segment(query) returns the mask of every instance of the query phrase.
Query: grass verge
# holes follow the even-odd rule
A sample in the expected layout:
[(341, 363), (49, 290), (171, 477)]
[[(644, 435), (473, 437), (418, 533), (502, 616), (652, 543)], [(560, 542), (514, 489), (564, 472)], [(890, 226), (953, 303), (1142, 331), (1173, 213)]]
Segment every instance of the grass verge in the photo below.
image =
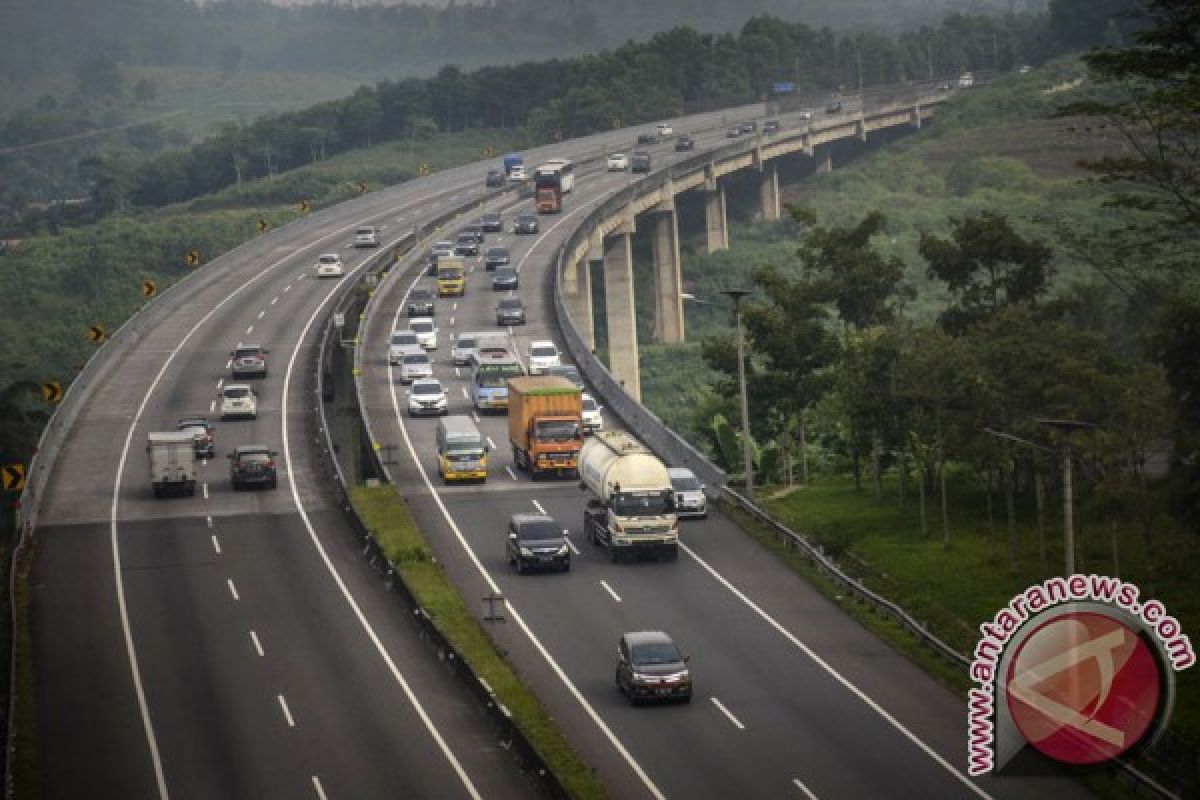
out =
[(574, 750), (535, 695), (499, 652), (490, 638), (471, 614), (461, 596), (448, 579), (442, 567), (433, 561), (427, 545), (407, 507), (390, 486), (352, 488), (351, 497), (353, 505), (399, 572), (402, 579), (445, 636), (475, 672), (489, 684), (499, 699), (511, 712), (515, 722), (573, 798), (606, 798), (607, 792), (592, 770)]

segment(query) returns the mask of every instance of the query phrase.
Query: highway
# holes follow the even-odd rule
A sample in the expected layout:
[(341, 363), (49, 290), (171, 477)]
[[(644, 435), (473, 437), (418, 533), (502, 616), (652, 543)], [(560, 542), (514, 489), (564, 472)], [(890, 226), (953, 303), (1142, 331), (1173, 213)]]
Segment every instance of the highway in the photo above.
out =
[[(494, 446), (487, 482), (481, 486), (443, 486), (437, 477), (432, 420), (406, 417), (405, 390), (386, 358), (387, 333), (406, 324), (398, 311), (409, 288), (434, 284), (413, 265), (383, 298), (364, 335), (366, 409), (375, 438), (408, 454), (392, 472), (400, 492), (409, 500), (439, 559), (468, 598), (499, 590), (508, 600), (509, 622), (492, 630), (523, 673), (535, 677), (540, 696), (619, 797), (1086, 797), (1074, 783), (1051, 776), (968, 779), (963, 768), (966, 741), (964, 703), (881, 643), (755, 544), (718, 512), (705, 521), (684, 521), (684, 550), (678, 562), (615, 565), (581, 534), (585, 497), (574, 480), (533, 482), (512, 464), (504, 416), (475, 416)], [(519, 265), (529, 323), (509, 329), (513, 351), (525, 357), (533, 339), (560, 339), (553, 323), (549, 270), (556, 249), (580, 217), (603, 197), (638, 177), (584, 168), (560, 215), (543, 215), (538, 236), (489, 235), (487, 245), (508, 245)], [(696, 695), (690, 705), (634, 709), (614, 687), (615, 645), (622, 631), (665, 629), (691, 654)], [(455, 332), (496, 329), (489, 275), (475, 259), (468, 277), (468, 296), (439, 300), (435, 375), (447, 388), (451, 413), (471, 413), (468, 370), (451, 364), (448, 349)], [(569, 533), (575, 553), (571, 573), (517, 576), (504, 559), (504, 531), (511, 513), (549, 512)], [(651, 147), (657, 169), (678, 157), (667, 143)], [(723, 130), (697, 135), (697, 149), (724, 144)], [(514, 200), (501, 209), (507, 221), (531, 205)]]

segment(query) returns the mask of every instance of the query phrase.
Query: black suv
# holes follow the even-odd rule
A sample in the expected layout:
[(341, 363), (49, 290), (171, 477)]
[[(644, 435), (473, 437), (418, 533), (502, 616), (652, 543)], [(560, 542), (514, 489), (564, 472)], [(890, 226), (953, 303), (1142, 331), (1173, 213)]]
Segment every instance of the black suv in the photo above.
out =
[(406, 311), (408, 317), (433, 317), (435, 313), (435, 295), (431, 290), (423, 288), (413, 288), (409, 295)]
[(192, 432), (194, 439), (194, 450), (197, 457), (210, 459), (215, 457), (215, 446), (214, 429), (204, 417), (179, 419), (176, 430)]
[(505, 297), (498, 302), (496, 308), (497, 326), (521, 324), (526, 324), (526, 313), (524, 304), (520, 297)]
[(236, 379), (249, 378), (267, 378), (267, 364), (266, 355), (270, 352), (259, 345), (247, 345), (239, 343), (235, 350), (230, 352), (232, 377)]
[(493, 276), (492, 283), (493, 290), (501, 291), (508, 290), (515, 290), (519, 288), (519, 278), (517, 272), (512, 268), (508, 266), (504, 266), (496, 269)]
[(465, 256), (477, 256), (479, 253), (479, 242), (473, 234), (464, 232), (457, 236), (455, 247), (455, 254)]
[(502, 218), (499, 212), (487, 212), (481, 216), (481, 227), (484, 232), (501, 232), (503, 228)]
[(514, 223), (514, 233), (519, 234), (534, 234), (538, 233), (538, 221), (536, 215), (532, 214), (524, 213), (518, 215)]
[(481, 245), (485, 242), (486, 236), (482, 219), (477, 219), (462, 228), (459, 233), (462, 234), (469, 234), (475, 237), (476, 241)]
[(484, 258), (485, 270), (490, 271), (502, 266), (510, 264), (511, 258), (508, 249), (503, 247), (490, 247), (486, 252)]
[(826, 106), (825, 110), (827, 114), (835, 114), (843, 111), (843, 102), (839, 99), (832, 99)]
[(678, 152), (694, 151), (694, 141), (690, 136), (682, 135), (677, 138), (673, 149)]
[(506, 548), (507, 560), (519, 574), (534, 568), (551, 569), (563, 572), (570, 571), (571, 553), (566, 536), (566, 532), (552, 517), (543, 514), (519, 513), (510, 517)]
[(637, 144), (641, 145), (644, 144), (655, 144), (659, 142), (659, 136), (655, 133), (643, 133), (638, 135), (637, 140)]
[(231, 482), (234, 490), (253, 485), (263, 486), (274, 490), (277, 486), (277, 475), (275, 459), (277, 453), (262, 445), (241, 445), (227, 455), (231, 462)]
[(644, 151), (636, 151), (631, 155), (630, 162), (630, 169), (631, 173), (648, 173), (651, 168), (651, 157), (649, 153)]
[(763, 131), (770, 133), (780, 131), (781, 128), (780, 121), (772, 119), (766, 121), (763, 126)]
[(685, 703), (690, 702), (692, 694), (692, 681), (688, 665), (689, 657), (682, 654), (671, 638), (663, 632), (652, 631), (626, 632), (620, 639), (617, 646), (616, 683), (618, 690), (627, 695), (634, 706), (646, 700), (679, 700)]
[(497, 188), (505, 186), (505, 176), (500, 170), (492, 169), (487, 172), (485, 180), (485, 186), (488, 188)]

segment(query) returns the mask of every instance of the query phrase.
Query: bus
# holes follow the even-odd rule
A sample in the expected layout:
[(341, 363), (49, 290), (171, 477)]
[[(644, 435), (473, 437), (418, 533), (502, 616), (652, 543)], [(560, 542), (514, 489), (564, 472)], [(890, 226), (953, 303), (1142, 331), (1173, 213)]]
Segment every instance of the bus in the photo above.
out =
[(575, 177), (573, 163), (566, 159), (552, 159), (537, 167), (534, 173), (535, 200), (538, 213), (559, 213), (562, 209), (562, 197), (573, 189)]
[(507, 382), (509, 378), (522, 376), (526, 373), (521, 362), (509, 352), (478, 354), (472, 374), (472, 397), (474, 408), (478, 411), (506, 411), (508, 407), (508, 393)]

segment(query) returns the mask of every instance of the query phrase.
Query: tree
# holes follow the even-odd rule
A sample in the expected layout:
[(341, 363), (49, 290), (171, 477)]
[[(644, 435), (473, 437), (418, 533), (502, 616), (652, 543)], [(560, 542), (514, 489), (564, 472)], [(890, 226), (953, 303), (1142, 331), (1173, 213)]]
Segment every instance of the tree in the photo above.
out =
[(158, 86), (156, 82), (149, 78), (142, 78), (134, 85), (133, 94), (135, 102), (141, 105), (150, 105), (157, 99), (158, 93)]
[(76, 74), (80, 92), (86, 97), (102, 97), (116, 100), (123, 94), (125, 77), (118, 63), (108, 56), (92, 56), (81, 61), (77, 67)]

